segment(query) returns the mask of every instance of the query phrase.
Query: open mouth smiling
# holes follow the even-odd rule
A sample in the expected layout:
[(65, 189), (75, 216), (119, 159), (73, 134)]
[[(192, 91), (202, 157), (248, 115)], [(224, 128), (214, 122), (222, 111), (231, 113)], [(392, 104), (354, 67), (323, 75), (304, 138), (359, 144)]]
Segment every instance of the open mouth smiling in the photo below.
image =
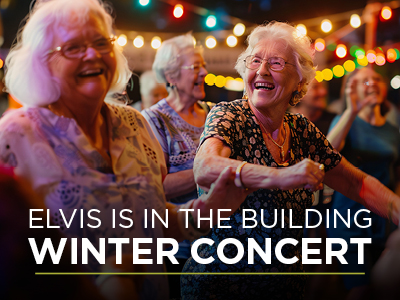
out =
[(91, 77), (98, 76), (104, 73), (104, 70), (99, 68), (95, 68), (97, 69), (92, 69), (86, 70), (78, 74), (80, 75), (77, 76), (82, 77)]
[(254, 84), (255, 89), (259, 90), (263, 89), (264, 90), (273, 90), (275, 87), (275, 85), (271, 83), (265, 82), (258, 82)]

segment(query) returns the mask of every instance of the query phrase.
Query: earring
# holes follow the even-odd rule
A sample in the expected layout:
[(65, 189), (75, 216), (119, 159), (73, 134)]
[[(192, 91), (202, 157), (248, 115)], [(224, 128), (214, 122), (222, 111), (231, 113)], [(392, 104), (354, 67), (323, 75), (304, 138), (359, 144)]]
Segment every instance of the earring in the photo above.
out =
[(168, 88), (174, 89), (176, 87), (174, 85), (168, 82), (166, 84), (167, 89)]

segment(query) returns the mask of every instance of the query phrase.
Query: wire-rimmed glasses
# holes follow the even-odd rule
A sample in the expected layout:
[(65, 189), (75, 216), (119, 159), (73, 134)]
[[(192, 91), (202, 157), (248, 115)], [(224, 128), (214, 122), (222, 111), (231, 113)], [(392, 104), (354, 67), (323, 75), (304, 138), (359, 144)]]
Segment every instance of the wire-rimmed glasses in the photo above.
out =
[(255, 70), (260, 68), (264, 60), (267, 63), (269, 68), (274, 71), (279, 71), (283, 70), (286, 64), (295, 65), (285, 61), (283, 58), (279, 57), (271, 57), (267, 59), (265, 59), (258, 57), (254, 55), (249, 55), (244, 59), (245, 65), (248, 69)]
[(53, 53), (58, 52), (66, 58), (71, 59), (79, 59), (83, 57), (89, 47), (95, 49), (98, 53), (103, 54), (107, 54), (111, 52), (115, 41), (115, 37), (109, 38), (101, 38), (89, 43), (81, 44), (83, 43), (67, 43), (52, 50), (49, 50), (48, 55)]

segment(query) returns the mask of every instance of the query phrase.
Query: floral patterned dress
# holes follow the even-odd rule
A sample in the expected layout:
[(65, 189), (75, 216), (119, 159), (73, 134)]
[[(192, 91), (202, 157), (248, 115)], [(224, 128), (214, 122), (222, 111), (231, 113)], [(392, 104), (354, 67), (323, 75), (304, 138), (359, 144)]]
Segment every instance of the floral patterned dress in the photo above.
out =
[[(156, 262), (157, 244), (156, 239), (163, 237), (163, 226), (157, 221), (153, 229), (149, 217), (147, 228), (144, 224), (144, 210), (155, 209), (160, 216), (164, 216), (166, 207), (162, 179), (166, 172), (165, 160), (161, 149), (149, 126), (140, 113), (129, 107), (117, 105), (104, 104), (103, 109), (107, 116), (106, 120), (109, 133), (111, 166), (92, 145), (74, 119), (59, 117), (46, 108), (21, 108), (7, 113), (0, 121), (0, 162), (14, 166), (16, 174), (27, 179), (32, 183), (34, 190), (42, 194), (54, 224), (69, 238), (77, 238), (78, 246), (78, 263), (81, 263), (81, 240), (86, 237), (98, 250), (100, 238), (106, 238), (105, 257), (114, 256), (116, 245), (106, 243), (108, 238), (127, 238), (131, 243), (133, 239), (153, 238), (153, 243), (145, 245), (152, 253), (147, 257)], [(140, 292), (140, 299), (168, 299), (167, 276), (146, 276)], [(100, 265), (93, 256), (89, 255), (88, 263), (83, 265), (87, 271), (100, 272)], [(163, 272), (163, 265), (154, 263), (145, 266), (148, 272)], [(123, 253), (132, 253), (133, 244), (122, 246)], [(132, 210), (123, 214), (132, 221), (121, 219), (119, 212), (124, 209)], [(88, 212), (95, 209), (91, 215), (101, 221), (101, 225), (97, 227), (98, 221), (89, 218)], [(65, 216), (65, 221), (61, 213), (60, 208)]]
[[(193, 258), (189, 259), (184, 268), (184, 272), (267, 272), (302, 272), (301, 255), (299, 247), (303, 232), (303, 228), (289, 228), (289, 221), (293, 225), (303, 225), (305, 220), (305, 209), (310, 208), (312, 203), (312, 193), (305, 189), (284, 190), (276, 189), (260, 189), (249, 195), (239, 209), (230, 217), (230, 221), (223, 221), (220, 225), (231, 226), (230, 229), (214, 227), (207, 237), (215, 241), (212, 246), (202, 244), (198, 251), (200, 257), (204, 258), (213, 257), (214, 261), (209, 264), (199, 264)], [(301, 299), (304, 294), (306, 276), (298, 275), (187, 275), (181, 276), (182, 299)], [(237, 100), (229, 103), (225, 102), (219, 104), (209, 113), (200, 143), (211, 137), (221, 139), (231, 150), (230, 158), (266, 166), (279, 167), (265, 145), (260, 127), (246, 100)], [(292, 144), (290, 154), (289, 165), (293, 165), (307, 158), (325, 165), (325, 170), (329, 171), (340, 162), (341, 156), (329, 143), (324, 136), (311, 122), (301, 115), (287, 113), (284, 120), (289, 124)], [(225, 264), (218, 258), (217, 249), (220, 242), (228, 238), (238, 239), (244, 246), (244, 256), (237, 264)], [(253, 238), (265, 252), (265, 239), (271, 239), (271, 264), (266, 264), (258, 254), (254, 254), (254, 264), (248, 264), (248, 238)], [(286, 238), (292, 238), (299, 241), (298, 246), (287, 245), (282, 248), (282, 255), (287, 258), (298, 257), (297, 263), (286, 265), (280, 262), (275, 255), (274, 249), (279, 241)], [(256, 219), (259, 224), (254, 228), (243, 228), (242, 209), (254, 209), (257, 213)], [(224, 247), (224, 255), (229, 258), (236, 257), (237, 249), (232, 243)], [(278, 224), (272, 228), (266, 228), (260, 224), (261, 217), (266, 225), (274, 224), (276, 209)], [(282, 229), (281, 218), (280, 212), (285, 209), (284, 224)], [(292, 220), (288, 219), (290, 208), (292, 212)]]

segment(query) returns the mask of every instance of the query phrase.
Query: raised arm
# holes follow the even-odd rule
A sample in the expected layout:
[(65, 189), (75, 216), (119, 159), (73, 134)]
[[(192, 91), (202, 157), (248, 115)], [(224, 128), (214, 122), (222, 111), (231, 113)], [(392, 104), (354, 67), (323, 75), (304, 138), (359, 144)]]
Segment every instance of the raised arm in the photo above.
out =
[(373, 212), (385, 218), (390, 219), (397, 225), (399, 221), (400, 205), (400, 197), (395, 194), (389, 189), (382, 184), (375, 178), (359, 170), (351, 164), (343, 157), (340, 163), (333, 169), (326, 173), (324, 182), (332, 188), (349, 198), (360, 203)]
[[(320, 189), (324, 174), (323, 170), (318, 167), (321, 165), (308, 159), (306, 159), (297, 164), (289, 167), (280, 168), (270, 167), (249, 163), (244, 165), (241, 171), (240, 177), (243, 185), (247, 188), (254, 189), (264, 188), (269, 189), (279, 188), (285, 190), (302, 187), (314, 190)], [(200, 148), (194, 162), (194, 169), (195, 179), (198, 184), (203, 187), (208, 188), (216, 179), (222, 170), (227, 166), (235, 172), (237, 168), (242, 162), (238, 160), (230, 159), (231, 149), (223, 142), (217, 138), (212, 137), (207, 139)]]

